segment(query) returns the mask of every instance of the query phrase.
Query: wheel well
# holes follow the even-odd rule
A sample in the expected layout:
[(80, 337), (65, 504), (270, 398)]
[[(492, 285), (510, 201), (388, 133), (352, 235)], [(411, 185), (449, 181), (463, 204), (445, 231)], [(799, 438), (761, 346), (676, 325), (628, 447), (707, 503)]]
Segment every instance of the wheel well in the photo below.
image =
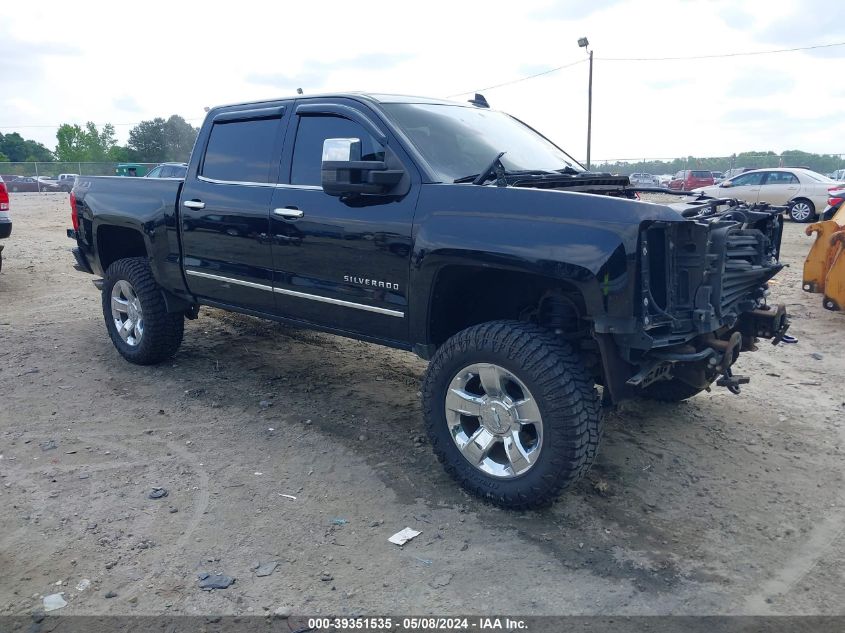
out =
[(798, 197), (792, 199), (789, 203), (793, 203), (801, 201), (808, 203), (815, 210), (815, 206), (811, 200), (807, 198), (802, 196), (798, 196)]
[(97, 244), (99, 260), (104, 273), (111, 264), (120, 259), (132, 257), (147, 257), (146, 247), (140, 231), (124, 227), (104, 226), (97, 230)]
[(432, 293), (429, 332), (430, 342), (438, 346), (459, 331), (476, 324), (501, 319), (517, 319), (536, 323), (552, 328), (569, 337), (587, 336), (587, 328), (583, 318), (586, 313), (582, 296), (574, 286), (565, 282), (537, 275), (469, 266), (450, 266), (438, 272)]

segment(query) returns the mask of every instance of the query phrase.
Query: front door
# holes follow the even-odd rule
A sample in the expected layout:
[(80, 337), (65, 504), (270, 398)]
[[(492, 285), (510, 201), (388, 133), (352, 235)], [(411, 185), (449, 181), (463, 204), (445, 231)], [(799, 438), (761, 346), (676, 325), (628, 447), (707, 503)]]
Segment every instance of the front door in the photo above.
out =
[(358, 138), (362, 144), (362, 160), (384, 160), (386, 148), (359, 122), (331, 112), (328, 106), (326, 111), (293, 115), (288, 134), (294, 142), (286, 144), (283, 168), (289, 166), (289, 178), (277, 187), (272, 198), (270, 220), (274, 254), (276, 301), (279, 314), (369, 338), (404, 341), (408, 332), (408, 283), (411, 246), (411, 230), (418, 188), (416, 183), (402, 196), (365, 195), (339, 198), (324, 193), (321, 186), (321, 164), (323, 141), (329, 138)]
[(181, 199), (181, 231), (184, 266), (189, 289), (203, 300), (230, 305), (258, 312), (273, 313), (275, 308), (269, 214), (287, 120), (284, 106), (258, 110), (227, 112), (215, 118), (204, 146), (204, 155), (198, 167), (198, 174), (187, 177)]
[(725, 195), (734, 198), (750, 203), (755, 203), (757, 201), (764, 175), (764, 172), (754, 172), (742, 174), (731, 180), (731, 186), (728, 190)]

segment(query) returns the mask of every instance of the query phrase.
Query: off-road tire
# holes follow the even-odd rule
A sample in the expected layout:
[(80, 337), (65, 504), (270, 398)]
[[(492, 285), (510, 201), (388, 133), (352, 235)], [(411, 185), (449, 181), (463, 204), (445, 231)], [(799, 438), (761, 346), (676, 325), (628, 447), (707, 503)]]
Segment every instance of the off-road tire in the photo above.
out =
[[(168, 313), (159, 287), (155, 280), (147, 258), (136, 257), (118, 260), (110, 265), (105, 275), (102, 290), (102, 306), (104, 318), (110, 338), (120, 354), (129, 362), (140, 365), (150, 365), (159, 363), (173, 357), (182, 342), (184, 327), (184, 315), (180, 313)], [(113, 286), (120, 280), (126, 280), (135, 291), (143, 309), (144, 331), (137, 346), (131, 346), (124, 341), (118, 333), (112, 316), (111, 303), (111, 294)]]
[[(812, 221), (817, 217), (815, 207), (812, 201), (803, 198), (799, 198), (789, 203), (787, 212), (789, 215), (791, 220), (798, 223), (808, 223)], [(806, 205), (809, 209), (809, 214), (805, 217), (797, 218), (794, 214), (795, 205)]]
[[(450, 475), (468, 491), (501, 507), (517, 510), (535, 509), (548, 505), (586, 473), (596, 457), (602, 430), (600, 406), (593, 380), (585, 368), (581, 359), (568, 344), (546, 329), (521, 321), (495, 321), (471, 327), (456, 334), (441, 346), (428, 367), (422, 390), (422, 406), (428, 434), (435, 454)], [(535, 464), (524, 474), (506, 479), (494, 477), (473, 466), (464, 457), (450, 435), (445, 410), (445, 395), (451, 381), (461, 369), (474, 363), (493, 363), (509, 371), (528, 387), (542, 414), (543, 434), (541, 451)]]
[(641, 394), (645, 398), (665, 402), (680, 402), (688, 399), (705, 390), (676, 379), (671, 379), (653, 383), (643, 389)]

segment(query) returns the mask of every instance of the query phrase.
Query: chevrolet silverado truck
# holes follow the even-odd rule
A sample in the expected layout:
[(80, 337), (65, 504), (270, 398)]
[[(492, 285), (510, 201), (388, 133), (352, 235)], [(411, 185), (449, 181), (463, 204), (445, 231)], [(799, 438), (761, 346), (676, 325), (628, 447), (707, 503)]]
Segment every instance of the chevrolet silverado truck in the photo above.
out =
[(737, 393), (745, 378), (730, 371), (740, 352), (754, 350), (760, 339), (779, 340), (789, 323), (783, 308), (767, 306), (767, 283), (780, 269), (781, 209), (723, 199), (701, 199), (673, 205), (642, 203), (626, 177), (589, 172), (544, 136), (512, 116), (490, 109), (482, 98), (466, 104), (431, 99), (350, 93), (290, 98), (217, 107), (209, 111), (197, 139), (184, 179), (78, 177), (71, 196), (75, 268), (98, 276), (106, 329), (119, 354), (134, 364), (158, 364), (178, 352), (185, 320), (197, 317), (200, 306), (211, 306), (412, 351), (429, 362), (421, 394), (425, 424), (436, 456), (461, 486), (506, 508), (523, 509), (546, 505), (586, 472), (596, 455), (602, 430), (602, 406), (640, 396), (678, 402), (720, 384)]

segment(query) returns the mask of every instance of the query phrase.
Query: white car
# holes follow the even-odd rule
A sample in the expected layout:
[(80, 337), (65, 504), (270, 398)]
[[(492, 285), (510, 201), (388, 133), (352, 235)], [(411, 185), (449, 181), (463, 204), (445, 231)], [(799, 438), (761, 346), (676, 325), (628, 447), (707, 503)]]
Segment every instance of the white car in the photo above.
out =
[(692, 191), (719, 198), (736, 198), (749, 203), (766, 202), (771, 204), (788, 206), (791, 219), (797, 222), (811, 222), (827, 205), (828, 190), (837, 185), (837, 182), (821, 174), (806, 169), (794, 168), (772, 168), (748, 171), (716, 185), (698, 188)]
[(629, 176), (630, 185), (645, 187), (660, 187), (659, 179), (656, 176), (646, 173), (634, 173)]

